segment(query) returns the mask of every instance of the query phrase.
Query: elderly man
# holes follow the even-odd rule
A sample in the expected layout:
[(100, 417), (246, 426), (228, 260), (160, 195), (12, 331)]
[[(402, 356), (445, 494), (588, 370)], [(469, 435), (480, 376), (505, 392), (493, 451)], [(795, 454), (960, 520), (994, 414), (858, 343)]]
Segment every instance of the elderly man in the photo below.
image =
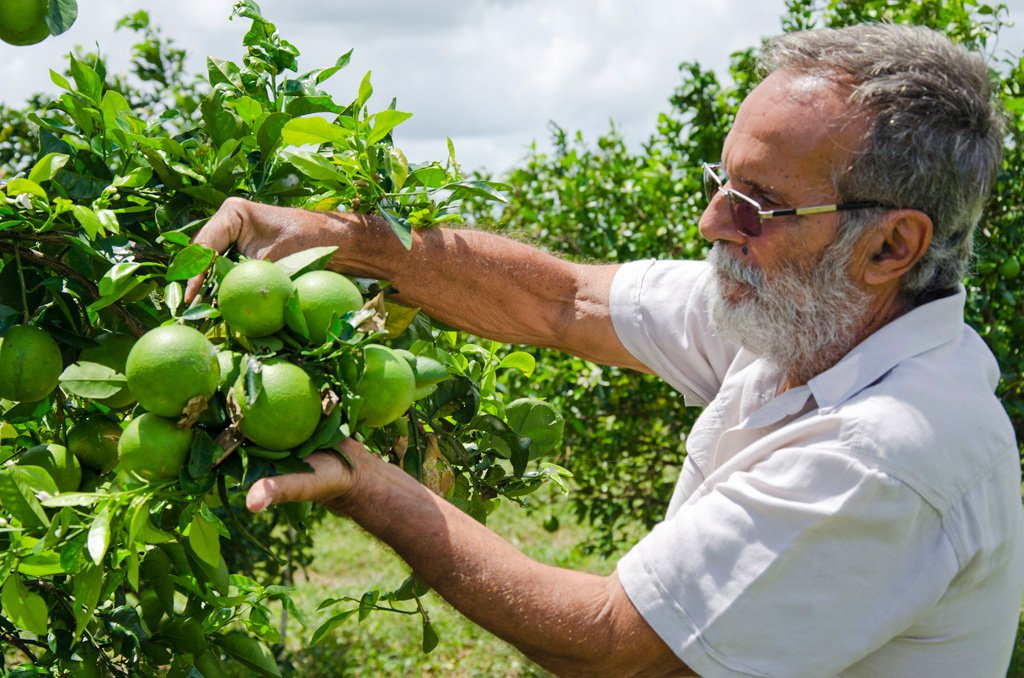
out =
[(576, 265), (491, 234), (466, 230), (421, 231), (407, 253), (379, 219), (351, 214), (318, 214), (229, 200), (196, 239), (221, 251), (233, 243), (246, 255), (275, 258), (313, 245), (338, 244), (334, 269), (393, 281), (403, 299), (443, 321), (489, 338), (558, 348), (603, 363), (656, 373), (680, 390), (689, 404), (706, 406), (688, 439), (688, 455), (665, 520), (624, 556), (613, 575), (601, 577), (540, 565), (351, 440), (342, 444), (351, 468), (327, 452), (309, 457), (316, 472), (263, 479), (248, 494), (252, 511), (279, 502), (316, 498), (386, 542), (455, 607), (553, 672), (566, 675), (843, 676), (1001, 676), (1007, 670), (1023, 592), (1024, 546), (1018, 449), (1008, 418), (993, 394), (999, 372), (990, 351), (963, 321), (965, 290), (959, 282), (969, 265), (972, 235), (1000, 160), (1001, 123), (992, 102), (984, 63), (930, 30), (888, 25), (796, 33), (774, 39), (761, 58), (767, 76), (743, 103), (717, 162), (703, 167), (709, 202), (699, 229), (714, 244), (707, 262), (648, 261), (606, 266)]

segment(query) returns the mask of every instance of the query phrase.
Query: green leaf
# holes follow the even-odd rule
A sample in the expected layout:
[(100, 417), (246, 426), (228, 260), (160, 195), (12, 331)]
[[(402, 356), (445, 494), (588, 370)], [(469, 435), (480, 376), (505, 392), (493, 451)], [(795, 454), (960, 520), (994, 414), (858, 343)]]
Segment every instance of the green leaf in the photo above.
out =
[(218, 530), (214, 524), (197, 514), (193, 518), (188, 529), (188, 536), (189, 544), (199, 558), (209, 565), (215, 567), (219, 564), (221, 556), (221, 549)]
[(15, 573), (8, 577), (3, 586), (0, 596), (4, 614), (17, 626), (35, 635), (45, 637), (48, 630), (48, 609), (45, 601), (40, 595), (29, 590), (24, 584), (20, 576)]
[(88, 566), (73, 577), (73, 590), (75, 602), (74, 616), (76, 621), (74, 636), (77, 639), (92, 619), (103, 589), (103, 569), (98, 566)]
[(101, 105), (104, 121), (108, 128), (115, 128), (127, 132), (136, 132), (141, 130), (141, 124), (133, 114), (130, 105), (122, 94), (114, 90), (109, 90), (104, 93)]
[(186, 280), (202, 273), (211, 265), (217, 253), (213, 250), (198, 244), (192, 244), (178, 252), (171, 261), (165, 277), (168, 281)]
[(258, 675), (273, 678), (277, 678), (281, 675), (273, 655), (267, 646), (255, 638), (251, 637), (240, 631), (231, 631), (214, 639), (214, 642), (233, 658)]
[(61, 168), (68, 162), (69, 158), (68, 154), (58, 153), (48, 153), (36, 162), (29, 174), (28, 179), (38, 184), (53, 179)]
[(64, 33), (72, 26), (76, 19), (78, 14), (78, 6), (76, 0), (49, 0), (45, 21), (50, 31), (51, 35), (59, 35)]
[(351, 136), (351, 132), (342, 127), (332, 124), (323, 118), (318, 116), (291, 119), (284, 124), (281, 131), (281, 137), (285, 144), (293, 146), (316, 145), (327, 143), (339, 144), (348, 140)]
[(411, 250), (412, 244), (412, 226), (408, 219), (401, 217), (380, 206), (379, 212), (387, 222), (406, 250)]
[(450, 199), (481, 198), (485, 200), (503, 203), (509, 202), (506, 197), (500, 193), (498, 186), (484, 181), (464, 181), (462, 182), (454, 182), (444, 185), (443, 189), (451, 191), (451, 195)]
[(303, 250), (277, 260), (277, 265), (285, 271), (289, 277), (294, 278), (308, 271), (321, 270), (325, 267), (338, 248), (334, 245)]
[(178, 189), (183, 193), (215, 207), (219, 207), (228, 197), (225, 193), (209, 185), (197, 185), (195, 186), (186, 186)]
[(86, 206), (76, 204), (71, 206), (72, 213), (76, 219), (85, 231), (91, 240), (95, 240), (105, 229), (103, 223), (95, 212)]
[(32, 466), (15, 466), (0, 469), (0, 506), (24, 526), (32, 528), (49, 526), (49, 520), (42, 506), (36, 496), (38, 492), (46, 492), (51, 495), (58, 495), (58, 490), (51, 476), (45, 470)]
[(80, 94), (88, 99), (94, 104), (99, 105), (102, 97), (103, 84), (102, 80), (96, 71), (88, 65), (80, 62), (72, 55), (69, 56), (70, 64), (70, 71)]
[(516, 369), (522, 372), (527, 376), (531, 376), (536, 366), (536, 360), (533, 355), (525, 352), (518, 351), (506, 355), (500, 362), (498, 367), (502, 369)]
[(209, 304), (198, 304), (194, 306), (191, 306), (182, 313), (180, 317), (184, 320), (189, 321), (196, 321), (220, 316), (220, 311), (215, 307)]
[(372, 96), (373, 90), (371, 83), (371, 73), (369, 70), (364, 76), (360, 84), (358, 91), (357, 99), (353, 107), (354, 111), (358, 113), (369, 99)]
[(520, 398), (506, 406), (506, 417), (510, 426), (520, 435), (531, 439), (530, 458), (535, 458), (553, 449), (561, 442), (564, 429), (564, 419), (557, 409), (548, 402), (530, 398)]
[(315, 153), (295, 152), (284, 153), (284, 159), (291, 163), (296, 170), (313, 179), (334, 182), (340, 185), (345, 179), (345, 173), (326, 158)]
[(334, 615), (318, 627), (311, 638), (310, 644), (315, 645), (321, 641), (325, 637), (329, 635), (336, 627), (356, 613), (357, 609), (353, 608)]
[(263, 113), (264, 109), (261, 103), (249, 96), (243, 96), (233, 101), (229, 104), (234, 107), (238, 114), (246, 124), (252, 127)]
[(109, 508), (105, 508), (98, 513), (90, 526), (87, 542), (87, 548), (93, 562), (97, 565), (101, 564), (108, 548), (110, 543), (110, 538), (111, 516)]
[(200, 105), (205, 130), (210, 137), (214, 146), (218, 148), (225, 143), (236, 138), (241, 130), (242, 125), (241, 120), (231, 109), (226, 106), (221, 93), (215, 90), (203, 99)]
[(116, 177), (112, 185), (116, 187), (137, 188), (147, 185), (153, 176), (153, 168), (144, 166), (134, 168), (126, 174)]
[(384, 139), (391, 131), (395, 127), (411, 117), (411, 113), (403, 112), (392, 110), (386, 110), (380, 112), (373, 116), (373, 125), (367, 141), (368, 146), (374, 144)]
[(51, 82), (66, 91), (72, 91), (71, 85), (62, 75), (51, 69), (49, 72)]
[(67, 573), (61, 564), (59, 555), (51, 552), (46, 554), (32, 555), (24, 557), (18, 562), (18, 572), (31, 578), (48, 577)]
[(439, 642), (439, 637), (434, 627), (426, 617), (424, 616), (422, 628), (422, 650), (424, 654), (428, 654), (436, 648)]
[(108, 366), (93, 362), (85, 361), (79, 361), (68, 366), (59, 377), (59, 383), (65, 391), (84, 398), (95, 399), (100, 399), (109, 397), (119, 393), (126, 384), (126, 377)]
[(265, 159), (270, 158), (274, 151), (281, 142), (282, 138), (282, 131), (285, 125), (292, 117), (286, 113), (276, 112), (269, 115), (260, 125), (257, 132), (257, 142)]
[(101, 298), (89, 305), (90, 311), (98, 311), (114, 303), (143, 282), (151, 277), (147, 275), (137, 275), (137, 271), (146, 264), (134, 262), (123, 262), (115, 265), (105, 273), (98, 284), (98, 288)]
[(23, 194), (31, 194), (48, 201), (48, 196), (45, 190), (38, 184), (30, 179), (20, 178), (14, 178), (6, 185), (5, 189), (8, 196), (15, 196)]

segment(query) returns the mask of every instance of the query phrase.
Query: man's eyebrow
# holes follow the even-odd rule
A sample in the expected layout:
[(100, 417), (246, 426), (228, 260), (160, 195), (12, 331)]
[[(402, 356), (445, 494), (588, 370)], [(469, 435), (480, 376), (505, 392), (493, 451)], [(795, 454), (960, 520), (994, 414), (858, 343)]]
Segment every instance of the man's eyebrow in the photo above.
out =
[(756, 192), (760, 195), (768, 197), (781, 197), (773, 186), (766, 185), (742, 175), (733, 175), (729, 173), (728, 168), (723, 165), (724, 173), (729, 179), (737, 182), (746, 188), (751, 192)]

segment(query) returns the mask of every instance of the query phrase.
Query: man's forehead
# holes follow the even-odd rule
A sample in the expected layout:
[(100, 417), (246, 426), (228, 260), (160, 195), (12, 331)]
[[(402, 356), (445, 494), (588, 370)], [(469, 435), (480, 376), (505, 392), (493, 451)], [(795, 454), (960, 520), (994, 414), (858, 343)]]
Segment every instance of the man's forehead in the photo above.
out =
[(791, 163), (800, 161), (833, 167), (861, 147), (868, 124), (867, 117), (853, 112), (847, 102), (847, 91), (833, 80), (817, 75), (797, 73), (782, 70), (772, 74), (756, 87), (741, 105), (735, 123), (727, 138), (723, 156), (727, 164), (750, 163)]

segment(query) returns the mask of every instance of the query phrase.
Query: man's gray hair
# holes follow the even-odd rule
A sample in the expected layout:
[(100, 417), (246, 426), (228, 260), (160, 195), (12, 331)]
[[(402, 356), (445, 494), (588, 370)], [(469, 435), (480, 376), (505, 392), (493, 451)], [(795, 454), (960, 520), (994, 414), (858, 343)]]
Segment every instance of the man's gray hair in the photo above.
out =
[[(764, 75), (783, 68), (826, 78), (848, 90), (852, 113), (865, 112), (873, 119), (863, 144), (849, 168), (839, 169), (834, 179), (839, 201), (874, 200), (890, 207), (919, 209), (929, 215), (935, 228), (930, 249), (903, 281), (903, 294), (911, 306), (951, 290), (967, 273), (971, 263), (973, 234), (1001, 163), (1004, 118), (994, 96), (986, 61), (933, 30), (916, 26), (877, 24), (805, 31), (778, 36), (768, 44), (758, 60)], [(880, 214), (873, 210), (866, 213), (845, 214), (843, 227), (865, 228)]]

